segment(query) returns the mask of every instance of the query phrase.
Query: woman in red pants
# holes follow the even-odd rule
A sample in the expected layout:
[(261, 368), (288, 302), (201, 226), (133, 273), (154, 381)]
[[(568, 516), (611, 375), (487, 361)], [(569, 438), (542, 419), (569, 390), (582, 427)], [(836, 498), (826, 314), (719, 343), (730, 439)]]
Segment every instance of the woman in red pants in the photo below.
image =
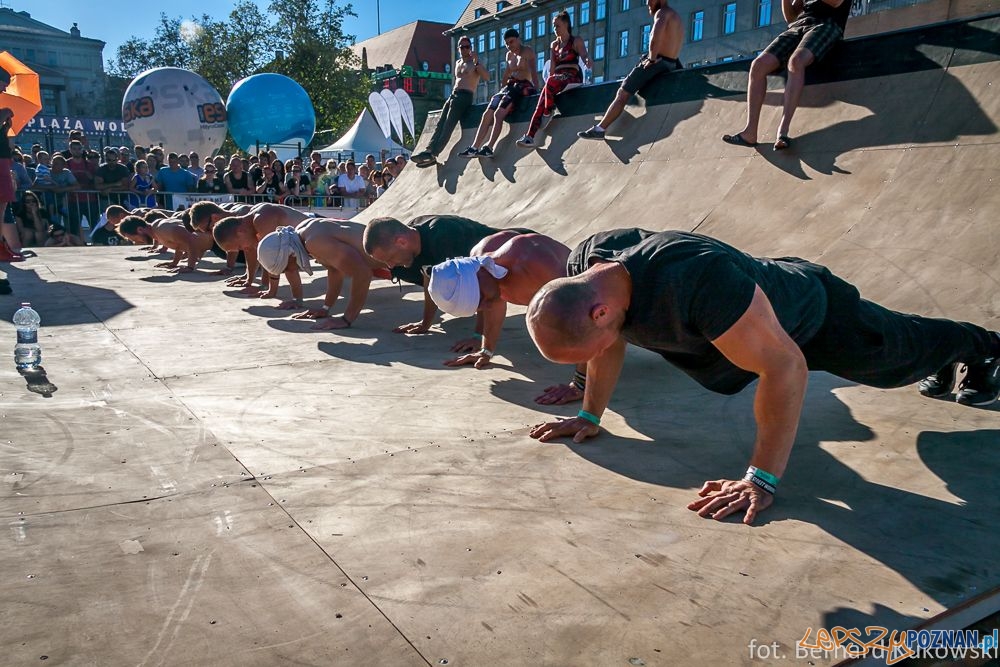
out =
[(580, 68), (579, 62), (581, 58), (587, 68), (593, 67), (583, 39), (572, 34), (571, 19), (566, 11), (561, 11), (554, 17), (552, 27), (557, 37), (551, 44), (550, 74), (546, 80), (534, 113), (531, 119), (527, 133), (517, 141), (517, 145), (530, 148), (535, 146), (534, 136), (544, 123), (551, 119), (552, 113), (556, 107), (556, 95), (571, 85), (583, 83), (583, 73)]

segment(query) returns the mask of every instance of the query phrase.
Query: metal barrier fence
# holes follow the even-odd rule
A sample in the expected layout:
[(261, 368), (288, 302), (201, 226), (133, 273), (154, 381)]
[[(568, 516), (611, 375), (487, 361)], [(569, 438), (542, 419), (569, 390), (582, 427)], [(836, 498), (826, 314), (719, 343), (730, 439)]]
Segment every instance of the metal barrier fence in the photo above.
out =
[[(199, 201), (254, 203), (278, 203), (317, 213), (322, 217), (349, 219), (369, 205), (374, 200), (367, 197), (349, 197), (337, 194), (323, 195), (283, 195), (184, 193), (170, 193), (104, 192), (93, 190), (77, 190), (62, 192), (40, 189), (34, 189), (29, 191), (36, 196), (49, 222), (60, 223), (72, 234), (85, 237), (97, 224), (105, 210), (112, 205), (118, 205), (130, 210), (140, 207), (158, 208), (176, 211), (185, 209)], [(13, 209), (18, 212), (24, 192), (20, 192)]]

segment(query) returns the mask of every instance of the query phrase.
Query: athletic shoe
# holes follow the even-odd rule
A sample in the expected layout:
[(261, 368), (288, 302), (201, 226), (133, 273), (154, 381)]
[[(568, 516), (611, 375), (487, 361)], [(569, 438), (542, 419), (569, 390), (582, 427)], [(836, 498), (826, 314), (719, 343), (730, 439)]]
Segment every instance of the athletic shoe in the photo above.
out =
[(469, 146), (469, 147), (460, 153), (458, 157), (469, 158), (479, 157), (479, 151), (473, 146)]
[(577, 133), (580, 138), (591, 139), (604, 139), (606, 132), (603, 130), (596, 129), (600, 126), (596, 125), (595, 126), (584, 131), (581, 131)]
[(4, 240), (3, 242), (0, 242), (0, 262), (17, 262), (24, 261), (24, 257), (19, 253), (11, 250)]
[(934, 374), (920, 381), (918, 385), (919, 392), (924, 396), (935, 398), (940, 398), (950, 394), (955, 384), (957, 364), (952, 363), (947, 365)]
[(476, 156), (480, 158), (494, 158), (494, 151), (488, 146), (484, 146), (478, 150)]
[(967, 372), (960, 384), (956, 397), (956, 402), (970, 406), (983, 406), (993, 403), (1000, 395), (1000, 357), (986, 359), (981, 362), (967, 365)]
[(516, 144), (521, 147), (530, 148), (535, 148), (535, 143), (534, 138), (528, 135), (525, 135), (516, 141)]

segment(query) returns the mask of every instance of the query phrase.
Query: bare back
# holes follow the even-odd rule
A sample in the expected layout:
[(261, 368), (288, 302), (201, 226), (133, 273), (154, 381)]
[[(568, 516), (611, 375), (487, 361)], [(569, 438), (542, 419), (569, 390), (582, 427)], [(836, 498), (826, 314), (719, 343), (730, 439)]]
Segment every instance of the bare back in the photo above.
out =
[(650, 38), (650, 50), (657, 56), (675, 59), (679, 57), (684, 38), (684, 25), (678, 13), (670, 7), (664, 6), (655, 12), (653, 25)]
[(281, 205), (269, 203), (255, 205), (252, 211), (254, 228), (258, 240), (282, 226), (294, 226), (313, 217), (298, 209)]
[(342, 252), (336, 245), (346, 245), (356, 251), (367, 266), (373, 269), (380, 268), (384, 269), (385, 265), (370, 257), (364, 252), (362, 240), (365, 228), (364, 224), (351, 221), (334, 219), (309, 219), (297, 225), (296, 229), (311, 256), (325, 266), (330, 266), (330, 262), (339, 261)]
[(499, 281), (500, 297), (507, 302), (518, 305), (527, 305), (541, 287), (552, 280), (566, 276), (566, 263), (570, 250), (567, 246), (547, 236), (539, 234), (520, 234), (506, 242), (498, 249), (490, 254), (498, 264), (508, 269), (509, 273)]

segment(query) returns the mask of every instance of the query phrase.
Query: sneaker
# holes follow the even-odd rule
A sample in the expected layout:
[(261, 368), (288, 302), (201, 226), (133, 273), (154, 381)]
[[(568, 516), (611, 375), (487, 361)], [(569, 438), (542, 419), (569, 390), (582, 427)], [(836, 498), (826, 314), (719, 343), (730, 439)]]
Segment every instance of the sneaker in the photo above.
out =
[(606, 132), (602, 129), (597, 129), (601, 126), (596, 125), (591, 128), (577, 133), (580, 138), (591, 139), (604, 139)]
[(525, 135), (517, 140), (516, 144), (521, 147), (531, 148), (535, 147), (535, 142), (532, 136)]
[(458, 157), (469, 158), (479, 157), (479, 151), (473, 146), (469, 146), (469, 147), (460, 153)]
[(484, 146), (477, 151), (477, 157), (482, 158), (494, 158), (494, 151), (488, 146)]
[(959, 390), (956, 396), (956, 402), (970, 406), (983, 406), (993, 403), (1000, 395), (1000, 357), (986, 359), (981, 362), (967, 365), (967, 373), (959, 385)]
[(918, 385), (918, 390), (921, 395), (933, 398), (939, 398), (950, 394), (954, 386), (956, 377), (957, 364), (952, 363), (947, 365), (934, 374), (920, 381)]

